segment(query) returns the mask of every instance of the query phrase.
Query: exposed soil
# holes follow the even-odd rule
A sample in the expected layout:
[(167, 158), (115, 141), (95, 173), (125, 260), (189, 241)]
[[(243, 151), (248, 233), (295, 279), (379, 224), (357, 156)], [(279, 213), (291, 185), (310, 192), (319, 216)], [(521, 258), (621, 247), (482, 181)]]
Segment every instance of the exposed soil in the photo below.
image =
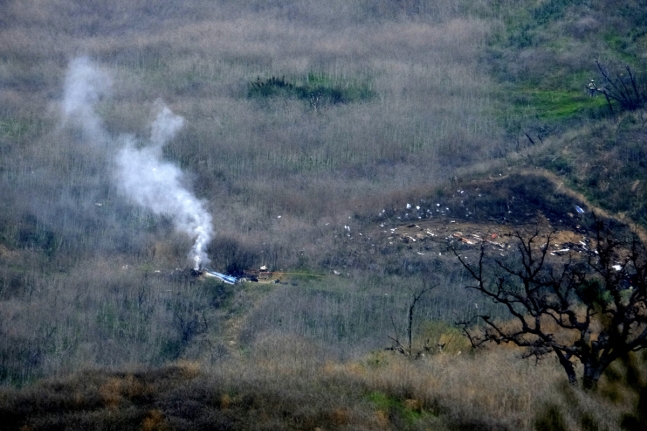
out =
[(349, 230), (345, 233), (344, 252), (347, 257), (342, 263), (340, 272), (353, 267), (372, 268), (379, 269), (391, 264), (391, 271), (397, 263), (395, 257), (423, 262), (418, 266), (429, 265), (430, 260), (445, 259), (450, 248), (468, 254), (469, 250), (478, 251), (482, 243), (504, 255), (512, 245), (518, 242), (514, 235), (519, 234), (524, 238), (537, 233), (541, 238), (550, 234), (549, 253), (557, 256), (566, 254), (570, 251), (579, 253), (589, 251), (593, 241), (588, 235), (596, 220), (604, 219), (613, 224), (614, 230), (632, 230), (644, 239), (644, 232), (617, 216), (611, 215), (598, 208), (592, 207), (583, 196), (567, 188), (559, 178), (547, 172), (539, 170), (465, 182), (456, 182), (442, 190), (432, 197), (409, 203), (399, 210), (384, 211), (373, 226), (361, 232)]

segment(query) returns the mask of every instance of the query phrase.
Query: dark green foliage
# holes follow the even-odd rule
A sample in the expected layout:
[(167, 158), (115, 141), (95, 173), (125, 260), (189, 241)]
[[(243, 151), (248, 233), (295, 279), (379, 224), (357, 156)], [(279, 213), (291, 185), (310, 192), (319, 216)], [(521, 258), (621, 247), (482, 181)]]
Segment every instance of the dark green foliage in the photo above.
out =
[(607, 289), (606, 290), (600, 281), (601, 280), (594, 279), (590, 280), (586, 280), (578, 287), (577, 292), (578, 297), (586, 304), (591, 304), (601, 309), (607, 306), (612, 300), (611, 294)]
[(259, 77), (249, 85), (248, 97), (252, 98), (257, 97), (265, 98), (270, 97), (284, 97), (307, 101), (314, 108), (324, 105), (334, 105), (369, 100), (375, 96), (369, 85), (365, 84), (344, 83), (333, 79), (324, 73), (309, 73), (306, 78), (296, 83), (289, 82), (283, 77), (279, 78), (274, 76), (264, 80)]
[(647, 362), (647, 355), (643, 351), (642, 354), (630, 355), (623, 358), (624, 372), (622, 377), (626, 378), (622, 382), (624, 386), (629, 388), (637, 398), (631, 412), (625, 414), (622, 419), (621, 424), (622, 429), (629, 431), (635, 431), (647, 429), (647, 377), (645, 373)]
[(258, 249), (251, 247), (250, 245), (240, 241), (235, 238), (226, 236), (220, 236), (215, 238), (211, 245), (213, 262), (219, 265), (213, 269), (238, 277), (242, 276), (245, 270), (258, 268), (263, 264), (261, 254)]
[(57, 244), (55, 233), (42, 224), (33, 214), (27, 214), (24, 218), (20, 228), (17, 234), (16, 242), (19, 247), (30, 248), (34, 248), (42, 250), (46, 255), (51, 256), (56, 252)]
[(389, 394), (378, 391), (368, 393), (367, 398), (377, 409), (386, 413), (392, 422), (397, 423), (402, 422), (403, 428), (407, 427), (411, 427), (422, 420), (425, 416), (434, 415), (434, 410), (423, 409), (419, 403), (406, 403), (406, 394)]
[(562, 18), (566, 8), (582, 4), (586, 2), (586, 0), (548, 0), (550, 1), (541, 2), (532, 12), (533, 19), (538, 25), (542, 25), (552, 20), (556, 20)]
[[(520, 20), (516, 22), (510, 22), (510, 26), (511, 32), (509, 36), (509, 41), (518, 49), (523, 49), (535, 44), (536, 30), (550, 23), (558, 20), (562, 18), (567, 8), (581, 4), (585, 0), (549, 0), (538, 4), (537, 6), (530, 8), (530, 13)], [(518, 13), (523, 13), (525, 8), (514, 11)]]
[(289, 96), (294, 90), (294, 85), (288, 82), (286, 82), (284, 77), (281, 78), (273, 77), (263, 80), (258, 76), (257, 80), (251, 83), (248, 94), (249, 97), (259, 96), (264, 97), (275, 96), (284, 93)]
[(625, 431), (639, 431), (647, 428), (647, 385), (643, 385), (640, 389), (638, 395), (638, 402), (633, 413), (626, 414), (622, 419), (621, 426)]
[(211, 307), (218, 308), (226, 307), (234, 294), (236, 288), (233, 285), (227, 284), (212, 278), (206, 277), (198, 287), (203, 290), (205, 295), (209, 300)]
[(568, 428), (562, 415), (560, 407), (555, 405), (550, 405), (544, 407), (537, 415), (535, 419), (534, 426), (535, 430), (540, 431), (568, 431)]

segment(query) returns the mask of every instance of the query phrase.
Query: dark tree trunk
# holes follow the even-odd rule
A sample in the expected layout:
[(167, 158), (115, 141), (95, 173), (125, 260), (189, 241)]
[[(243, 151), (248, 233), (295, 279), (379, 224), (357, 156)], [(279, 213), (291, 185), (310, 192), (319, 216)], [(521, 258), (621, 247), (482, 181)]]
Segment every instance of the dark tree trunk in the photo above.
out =
[(603, 371), (600, 365), (592, 361), (584, 363), (584, 373), (582, 383), (583, 389), (588, 390), (592, 390), (596, 388), (599, 379)]
[(413, 315), (415, 304), (416, 301), (414, 300), (409, 309), (408, 322), (408, 345), (409, 355), (413, 354), (412, 353), (412, 335), (413, 319)]
[[(584, 358), (583, 361), (584, 368), (583, 383), (583, 388), (586, 390), (592, 390), (596, 389), (598, 381), (606, 368), (615, 360), (620, 356), (620, 355), (614, 353), (608, 354), (596, 355), (589, 358)], [(625, 355), (629, 353), (628, 349), (625, 354)]]
[(562, 351), (555, 349), (555, 352), (557, 355), (560, 363), (564, 369), (568, 377), (569, 383), (572, 385), (577, 385), (577, 378), (573, 364), (569, 359)]

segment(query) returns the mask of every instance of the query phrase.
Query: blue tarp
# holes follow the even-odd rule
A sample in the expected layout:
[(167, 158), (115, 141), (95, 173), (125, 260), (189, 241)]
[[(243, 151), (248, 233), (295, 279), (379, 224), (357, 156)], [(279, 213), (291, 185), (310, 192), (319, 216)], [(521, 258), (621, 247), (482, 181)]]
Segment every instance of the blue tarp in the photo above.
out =
[(239, 280), (235, 277), (209, 270), (205, 270), (205, 272), (209, 275), (219, 279), (224, 282), (228, 284), (234, 284)]

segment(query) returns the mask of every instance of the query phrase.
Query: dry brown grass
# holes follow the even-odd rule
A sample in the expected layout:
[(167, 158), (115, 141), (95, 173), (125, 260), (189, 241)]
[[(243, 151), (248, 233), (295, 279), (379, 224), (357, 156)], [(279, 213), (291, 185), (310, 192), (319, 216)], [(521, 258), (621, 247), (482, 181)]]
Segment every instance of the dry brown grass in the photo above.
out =
[[(39, 250), (0, 246), (7, 281), (20, 271), (31, 275), (15, 282), (21, 291), (1, 303), (2, 352), (10, 352), (6, 367), (17, 382), (41, 376), (67, 375), (83, 367), (155, 364), (179, 357), (210, 358), (223, 339), (239, 342), (230, 346), (232, 360), (206, 372), (204, 363), (179, 363), (171, 370), (72, 378), (62, 386), (77, 408), (97, 409), (93, 420), (123, 420), (135, 429), (184, 428), (191, 417), (225, 428), (237, 419), (241, 429), (273, 428), (328, 429), (450, 428), (462, 415), (487, 424), (530, 430), (533, 410), (554, 396), (550, 389), (562, 374), (550, 361), (535, 368), (514, 358), (512, 351), (488, 352), (477, 357), (437, 355), (415, 363), (385, 356), (377, 366), (361, 359), (339, 364), (332, 354), (296, 336), (285, 337), (280, 330), (253, 331), (272, 320), (271, 309), (250, 318), (249, 344), (223, 321), (240, 322), (255, 306), (253, 294), (237, 296), (231, 310), (220, 309), (226, 301), (169, 271), (182, 264), (189, 239), (176, 236), (162, 223), (127, 205), (110, 184), (109, 164), (101, 153), (83, 145), (73, 127), (60, 127), (59, 104), (67, 63), (77, 55), (88, 55), (114, 78), (113, 95), (97, 108), (109, 133), (147, 136), (151, 103), (160, 96), (188, 122), (180, 136), (166, 148), (165, 156), (190, 173), (196, 195), (207, 200), (219, 236), (211, 252), (217, 270), (231, 265), (287, 267), (369, 269), (374, 262), (359, 262), (338, 251), (343, 225), (390, 207), (401, 207), (474, 161), (486, 162), (501, 146), (502, 133), (493, 116), (497, 108), (497, 85), (482, 69), (482, 54), (495, 23), (465, 12), (485, 5), (486, 1), (302, 1), (234, 3), (204, 1), (120, 1), (94, 5), (65, 0), (5, 1), (0, 7), (0, 60), (2, 143), (0, 175), (6, 238), (16, 238), (31, 216), (34, 233), (52, 233), (58, 248), (51, 257)], [(369, 101), (316, 109), (297, 100), (254, 100), (247, 97), (247, 84), (259, 77), (284, 76), (298, 80), (309, 72), (321, 73), (339, 83), (368, 83), (377, 96)], [(52, 417), (22, 425), (42, 430), (57, 424), (55, 415), (64, 409), (45, 383), (30, 392), (7, 392), (2, 414), (23, 416), (19, 401), (45, 400)], [(366, 311), (355, 321), (350, 310), (363, 304), (359, 295), (330, 300), (323, 293), (316, 299), (343, 318), (364, 330), (374, 324), (372, 336), (381, 331)], [(281, 325), (299, 327), (311, 316), (309, 299), (284, 295), (260, 304), (292, 309)], [(385, 393), (394, 402), (390, 407), (376, 406), (366, 399), (373, 392)], [(529, 68), (544, 54), (529, 52), (519, 68)], [(337, 337), (336, 328), (313, 325), (327, 340)], [(200, 331), (197, 335), (187, 332), (187, 321), (200, 322)], [(342, 355), (353, 358), (365, 353), (364, 345)]]
[[(35, 107), (28, 95), (49, 101), (51, 112), (56, 112), (51, 94), (59, 94), (67, 61), (80, 53), (89, 55), (111, 73), (115, 81), (113, 98), (102, 107), (102, 116), (110, 132), (146, 135), (148, 104), (160, 96), (188, 120), (185, 132), (166, 152), (196, 174), (196, 192), (210, 201), (218, 231), (259, 248), (265, 241), (310, 244), (318, 233), (306, 225), (343, 213), (350, 214), (368, 210), (391, 193), (422, 184), (428, 188), (453, 170), (453, 159), (460, 165), (475, 157), (487, 157), (489, 145), (499, 133), (490, 116), (492, 103), (489, 78), (479, 70), (479, 57), (492, 23), (457, 13), (459, 6), (437, 7), (428, 5), (407, 18), (407, 7), (396, 6), (397, 15), (386, 14), (385, 3), (370, 13), (360, 3), (351, 6), (342, 1), (304, 7), (304, 2), (290, 2), (290, 6), (237, 8), (196, 1), (177, 7), (167, 3), (150, 12), (144, 2), (119, 2), (106, 7), (84, 8), (63, 0), (56, 2), (12, 2), (7, 11), (14, 21), (0, 32), (5, 54), (4, 70), (19, 108)], [(302, 76), (310, 72), (324, 73), (341, 82), (369, 82), (378, 96), (374, 102), (326, 109), (315, 115), (298, 102), (279, 101), (263, 106), (246, 99), (246, 84), (260, 76)], [(86, 175), (78, 164), (69, 166), (69, 153), (58, 151), (65, 137), (42, 136), (33, 142), (45, 140), (56, 145), (34, 145), (34, 159), (22, 162), (25, 171), (35, 163), (45, 166), (52, 175)], [(278, 223), (276, 216), (291, 214), (307, 226)], [(297, 256), (288, 251), (280, 260), (287, 265), (294, 264)], [(309, 259), (315, 259), (317, 250), (309, 250)], [(254, 242), (269, 230), (270, 236)], [(150, 23), (144, 32), (141, 23)]]
[(276, 338), (251, 358), (223, 362), (213, 367), (200, 366), (194, 363), (154, 370), (119, 373), (88, 372), (62, 380), (39, 383), (23, 390), (5, 389), (0, 394), (0, 418), (12, 429), (28, 426), (35, 430), (56, 424), (60, 426), (76, 419), (90, 427), (98, 423), (121, 423), (124, 429), (192, 429), (208, 424), (229, 424), (237, 429), (415, 429), (498, 429), (531, 430), (540, 414), (549, 406), (558, 406), (570, 430), (582, 430), (581, 418), (586, 416), (607, 429), (618, 430), (618, 418), (636, 399), (630, 394), (621, 395), (625, 404), (619, 403), (617, 388), (615, 398), (587, 393), (569, 387), (558, 364), (550, 360), (535, 363), (521, 360), (515, 352), (497, 349), (471, 354), (450, 355), (442, 354), (411, 360), (396, 354), (380, 352), (356, 361), (343, 363), (323, 360), (308, 341), (285, 338)]

